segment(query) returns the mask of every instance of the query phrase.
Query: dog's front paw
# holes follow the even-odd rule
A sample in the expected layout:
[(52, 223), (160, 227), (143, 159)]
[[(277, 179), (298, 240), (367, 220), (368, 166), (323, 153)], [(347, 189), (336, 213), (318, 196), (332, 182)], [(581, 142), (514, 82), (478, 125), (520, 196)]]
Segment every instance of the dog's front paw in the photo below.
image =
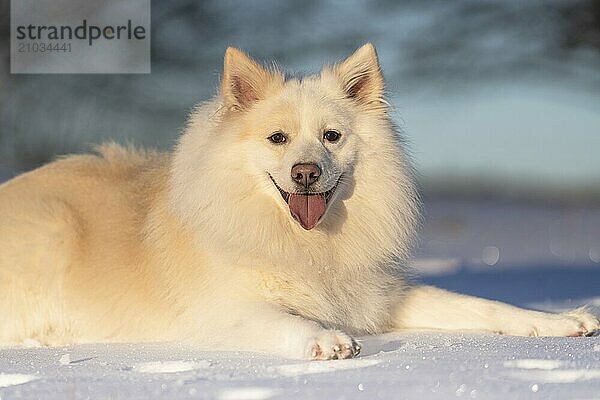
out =
[(352, 358), (356, 356), (360, 353), (361, 347), (353, 338), (343, 332), (334, 330), (323, 330), (310, 340), (307, 353), (310, 358), (314, 360), (321, 360), (344, 359)]
[(513, 327), (517, 332), (502, 332), (509, 334), (515, 334), (521, 336), (567, 336), (571, 337), (582, 336), (589, 336), (600, 329), (600, 323), (597, 317), (590, 313), (584, 308), (581, 308), (567, 312), (558, 314), (538, 313), (532, 318), (529, 319), (526, 324), (519, 325), (519, 328)]
[(576, 321), (578, 325), (578, 329), (573, 332), (570, 336), (589, 336), (600, 330), (600, 322), (598, 318), (593, 314), (589, 312), (584, 308), (580, 308), (562, 314), (560, 314), (564, 316), (572, 319)]

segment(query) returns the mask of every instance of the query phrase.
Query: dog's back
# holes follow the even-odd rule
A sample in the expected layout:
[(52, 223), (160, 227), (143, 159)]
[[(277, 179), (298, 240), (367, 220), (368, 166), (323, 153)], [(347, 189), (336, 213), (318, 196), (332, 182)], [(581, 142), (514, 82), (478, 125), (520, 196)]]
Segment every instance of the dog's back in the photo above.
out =
[[(2, 342), (20, 341), (24, 337), (50, 343), (68, 342), (83, 331), (76, 321), (94, 324), (94, 329), (84, 329), (102, 336), (107, 325), (102, 324), (103, 319), (128, 311), (120, 308), (117, 298), (133, 292), (150, 291), (143, 279), (130, 279), (135, 272), (132, 267), (142, 262), (144, 257), (139, 240), (140, 225), (143, 221), (140, 215), (160, 192), (168, 160), (166, 155), (128, 150), (115, 145), (109, 145), (100, 149), (99, 155), (84, 155), (67, 157), (13, 179), (0, 187), (0, 313), (4, 321), (0, 326), (0, 338)], [(116, 299), (112, 305), (99, 300), (99, 296)], [(131, 301), (126, 308), (134, 308), (138, 305)], [(152, 296), (143, 295), (151, 304)]]

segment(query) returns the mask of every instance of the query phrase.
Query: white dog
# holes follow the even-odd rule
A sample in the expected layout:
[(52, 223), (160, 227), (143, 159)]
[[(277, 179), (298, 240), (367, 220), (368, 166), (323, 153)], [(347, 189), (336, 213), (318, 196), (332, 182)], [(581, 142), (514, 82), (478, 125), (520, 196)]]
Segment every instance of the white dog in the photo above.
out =
[(20, 176), (0, 187), (0, 343), (13, 344), (30, 338), (48, 345), (104, 341), (191, 341), (208, 348), (263, 351), (291, 357), (319, 359), (350, 358), (361, 350), (351, 336), (405, 329), (481, 330), (510, 335), (584, 336), (600, 328), (597, 318), (583, 310), (554, 314), (525, 310), (501, 303), (456, 294), (426, 286), (410, 286), (403, 275), (419, 219), (418, 202), (403, 144), (390, 120), (383, 79), (374, 47), (368, 43), (341, 63), (304, 78), (288, 78), (276, 70), (266, 69), (235, 48), (226, 51), (220, 94), (191, 113), (185, 132), (173, 152), (143, 152), (107, 144), (96, 155), (72, 155)]

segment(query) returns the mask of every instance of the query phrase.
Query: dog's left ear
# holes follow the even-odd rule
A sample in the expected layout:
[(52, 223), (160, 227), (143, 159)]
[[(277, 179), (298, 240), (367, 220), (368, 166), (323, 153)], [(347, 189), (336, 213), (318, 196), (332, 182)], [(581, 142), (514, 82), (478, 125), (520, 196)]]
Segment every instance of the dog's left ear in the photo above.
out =
[(221, 91), (225, 104), (228, 109), (239, 110), (244, 110), (249, 108), (256, 102), (265, 98), (270, 90), (283, 84), (283, 78), (281, 74), (273, 70), (268, 70), (243, 52), (235, 48), (229, 47), (226, 51), (224, 59), (224, 63), (223, 76), (221, 84)]
[(354, 52), (350, 57), (333, 67), (333, 72), (341, 83), (347, 97), (355, 100), (364, 105), (379, 108), (387, 104), (384, 99), (384, 81), (377, 55), (376, 49), (371, 43), (367, 43)]

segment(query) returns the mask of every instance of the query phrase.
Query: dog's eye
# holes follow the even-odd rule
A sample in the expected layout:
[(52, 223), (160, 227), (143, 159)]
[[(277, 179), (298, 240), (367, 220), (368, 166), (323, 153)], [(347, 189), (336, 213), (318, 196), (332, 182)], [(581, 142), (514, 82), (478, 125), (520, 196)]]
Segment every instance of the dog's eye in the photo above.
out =
[(342, 135), (338, 132), (333, 130), (329, 130), (325, 132), (323, 136), (326, 141), (330, 142), (334, 142), (338, 141), (341, 136)]
[(283, 133), (279, 132), (277, 132), (268, 137), (268, 138), (272, 143), (279, 144), (283, 143), (286, 141), (286, 137)]

